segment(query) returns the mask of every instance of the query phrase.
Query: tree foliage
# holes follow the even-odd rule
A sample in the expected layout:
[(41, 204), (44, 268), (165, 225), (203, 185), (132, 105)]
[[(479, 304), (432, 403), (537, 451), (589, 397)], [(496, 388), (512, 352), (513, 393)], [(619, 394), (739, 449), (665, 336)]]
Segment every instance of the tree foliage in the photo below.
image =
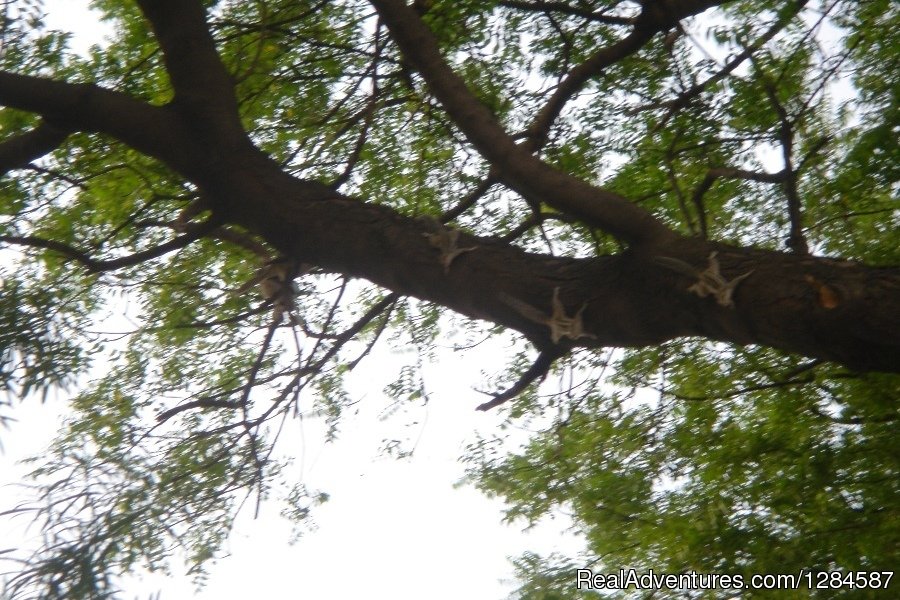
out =
[[(42, 25), (39, 1), (3, 1), (0, 57), (0, 385), (10, 400), (76, 385), (67, 427), (34, 469), (47, 541), (10, 582), (13, 597), (98, 598), (115, 596), (117, 575), (141, 567), (162, 569), (177, 548), (197, 573), (217, 554), (248, 491), (267, 499), (284, 466), (272, 457), (284, 419), (316, 414), (339, 435), (341, 413), (352, 401), (341, 381), (379, 342), (416, 349), (416, 358), (386, 391), (400, 404), (424, 397), (420, 367), (451, 325), (469, 340), (515, 330), (524, 340), (483, 408), (506, 411), (509, 423), (538, 423), (540, 430), (521, 448), (506, 447), (504, 430), (472, 444), (465, 457), (473, 484), (508, 503), (508, 518), (533, 522), (562, 508), (588, 540), (585, 557), (524, 555), (518, 562), (521, 598), (584, 598), (573, 586), (575, 568), (748, 573), (893, 569), (900, 557), (900, 443), (896, 434), (900, 388), (900, 231), (897, 214), (900, 11), (890, 0), (757, 1), (671, 0), (484, 1), (402, 0), (93, 1), (115, 34), (84, 56), (67, 51), (69, 36)], [(287, 513), (301, 521), (326, 496), (298, 485), (286, 495)], [(582, 381), (560, 394), (539, 395), (537, 383), (556, 369)]]

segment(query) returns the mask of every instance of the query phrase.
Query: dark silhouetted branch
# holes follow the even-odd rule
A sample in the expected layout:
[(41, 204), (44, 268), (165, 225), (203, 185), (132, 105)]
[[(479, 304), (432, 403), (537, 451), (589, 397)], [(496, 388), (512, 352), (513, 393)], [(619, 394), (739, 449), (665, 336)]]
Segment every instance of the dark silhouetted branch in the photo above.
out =
[(116, 259), (104, 260), (98, 260), (64, 243), (35, 236), (0, 236), (0, 241), (5, 243), (51, 250), (80, 263), (91, 273), (105, 272), (142, 263), (186, 246), (218, 227), (218, 223), (211, 220), (200, 225), (190, 232), (155, 247)]
[(503, 182), (532, 203), (544, 202), (559, 210), (581, 218), (589, 225), (605, 231), (627, 242), (638, 244), (670, 240), (678, 237), (673, 231), (647, 211), (614, 192), (593, 186), (577, 178), (556, 169), (531, 154), (528, 149), (519, 145), (502, 127), (488, 108), (478, 100), (443, 58), (434, 35), (415, 11), (401, 0), (369, 0), (380, 15), (405, 58), (419, 71), (430, 90), (441, 103), (454, 122), (469, 140), (497, 171)]
[(634, 18), (606, 14), (605, 12), (589, 10), (568, 4), (564, 2), (557, 2), (538, 0), (530, 2), (511, 0), (501, 0), (498, 4), (505, 7), (525, 11), (549, 13), (557, 13), (584, 18), (586, 20), (612, 25), (630, 25), (634, 23)]
[(0, 177), (4, 176), (8, 171), (23, 167), (59, 147), (68, 136), (69, 132), (46, 123), (42, 124), (30, 131), (7, 139), (0, 143)]
[(490, 401), (482, 404), (476, 408), (480, 411), (487, 411), (508, 401), (519, 395), (533, 383), (538, 380), (543, 380), (548, 373), (554, 361), (565, 353), (557, 349), (543, 350), (538, 356), (535, 361), (522, 375), (518, 381), (505, 391), (496, 393), (489, 393), (494, 398)]

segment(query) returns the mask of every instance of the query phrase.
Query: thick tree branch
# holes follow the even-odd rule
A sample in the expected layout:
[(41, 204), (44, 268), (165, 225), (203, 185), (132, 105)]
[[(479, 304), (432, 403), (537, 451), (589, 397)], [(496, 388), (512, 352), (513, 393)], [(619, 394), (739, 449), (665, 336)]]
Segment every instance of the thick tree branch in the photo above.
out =
[[(352, 277), (362, 277), (396, 293), (434, 302), (460, 313), (521, 331), (540, 348), (569, 347), (646, 346), (689, 335), (738, 344), (760, 344), (811, 357), (836, 361), (861, 370), (900, 371), (900, 312), (900, 268), (871, 268), (856, 263), (729, 246), (697, 239), (676, 238), (664, 245), (637, 249), (614, 256), (576, 259), (527, 253), (497, 238), (477, 237), (459, 230), (455, 247), (473, 249), (446, 266), (426, 234), (434, 234), (434, 220), (405, 217), (385, 206), (370, 204), (326, 190), (319, 190), (282, 172), (274, 161), (240, 162), (256, 171), (246, 177), (235, 169), (221, 184), (220, 194), (235, 193), (227, 218), (266, 240), (282, 255)], [(556, 308), (573, 322), (569, 335), (555, 337), (547, 319), (530, 316), (520, 308), (527, 304), (546, 316)], [(668, 257), (690, 267), (687, 274), (662, 266), (657, 257)], [(715, 269), (708, 257), (717, 251)]]
[(68, 137), (69, 132), (46, 123), (42, 124), (30, 131), (7, 139), (0, 143), (0, 177), (4, 176), (8, 171), (22, 167), (56, 149)]
[(420, 72), (432, 92), (440, 101), (455, 123), (479, 151), (496, 169), (503, 182), (533, 203), (542, 202), (580, 218), (588, 225), (599, 228), (629, 243), (656, 243), (673, 239), (677, 235), (649, 213), (618, 194), (593, 186), (553, 168), (532, 155), (527, 148), (517, 145), (497, 121), (489, 109), (477, 100), (460, 77), (454, 72), (441, 56), (434, 36), (415, 11), (400, 0), (371, 0), (406, 59)]
[[(217, 219), (239, 224), (288, 257), (351, 276), (363, 277), (396, 293), (439, 303), (464, 315), (515, 328), (541, 346), (644, 346), (683, 336), (697, 336), (740, 344), (757, 343), (813, 357), (838, 361), (857, 369), (898, 371), (900, 270), (875, 269), (849, 262), (794, 256), (680, 238), (650, 215), (627, 200), (552, 169), (515, 143), (442, 59), (430, 30), (399, 0), (371, 0), (383, 13), (386, 24), (459, 126), (492, 163), (499, 176), (513, 188), (637, 245), (621, 255), (582, 259), (560, 258), (526, 253), (496, 238), (480, 238), (459, 231), (456, 248), (473, 249), (452, 263), (444, 263), (425, 234), (434, 234), (434, 223), (405, 217), (388, 208), (340, 195), (323, 184), (296, 179), (249, 144), (206, 149), (205, 139), (197, 140), (177, 108), (155, 108), (95, 86), (66, 84), (34, 77), (0, 74), (0, 102), (46, 115), (53, 124), (104, 132), (177, 166), (215, 203)], [(99, 272), (147, 260), (183, 246), (223, 223), (213, 221), (159, 247), (118, 259), (101, 262), (71, 247), (38, 238), (0, 238), (6, 242), (23, 243), (57, 251)], [(530, 318), (520, 310), (523, 305), (538, 307), (543, 315), (556, 311), (571, 322), (560, 337), (544, 318)], [(663, 256), (693, 267), (685, 274), (661, 267), (653, 259)], [(718, 255), (715, 273), (708, 258), (714, 250)], [(521, 300), (515, 306), (503, 298)]]
[(75, 84), (44, 78), (0, 71), (0, 105), (40, 114), (48, 124), (62, 130), (94, 132), (107, 134), (138, 150), (157, 157), (171, 157), (177, 145), (175, 138), (175, 125), (166, 109), (152, 106), (123, 94), (91, 84)]
[(175, 94), (173, 104), (197, 121), (195, 125), (204, 129), (213, 127), (220, 143), (246, 143), (246, 134), (240, 122), (233, 80), (220, 59), (206, 21), (206, 15), (202, 3), (197, 0), (139, 0), (138, 5), (151, 23), (158, 42), (163, 52), (166, 66)]

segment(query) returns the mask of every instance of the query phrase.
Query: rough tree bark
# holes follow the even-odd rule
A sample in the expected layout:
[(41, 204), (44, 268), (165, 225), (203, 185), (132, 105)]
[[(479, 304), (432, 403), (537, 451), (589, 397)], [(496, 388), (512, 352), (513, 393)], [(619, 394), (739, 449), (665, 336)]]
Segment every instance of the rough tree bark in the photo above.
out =
[[(739, 247), (679, 235), (630, 200), (556, 170), (533, 154), (540, 141), (515, 142), (441, 57), (431, 33), (416, 12), (401, 0), (371, 0), (395, 42), (463, 133), (492, 166), (498, 180), (526, 198), (544, 203), (622, 240), (628, 248), (615, 255), (576, 260), (528, 253), (503, 240), (460, 233), (456, 247), (475, 249), (459, 255), (447, 270), (429, 237), (444, 227), (433, 221), (405, 217), (388, 208), (342, 195), (322, 183), (294, 178), (252, 145), (240, 122), (231, 77), (219, 59), (199, 1), (140, 0), (140, 6), (157, 36), (175, 93), (173, 101), (161, 108), (95, 85), (70, 83), (0, 72), (0, 104), (42, 115), (45, 125), (0, 145), (0, 173), (54, 150), (68, 132), (81, 131), (107, 135), (164, 162), (199, 188), (213, 215), (207, 227), (228, 223), (240, 224), (288, 257), (368, 280), (398, 293), (432, 301), (470, 317), (498, 323), (521, 331), (540, 348), (556, 354), (574, 346), (647, 346), (682, 336), (697, 336), (739, 344), (760, 344), (811, 357), (840, 362), (853, 369), (900, 372), (900, 268), (876, 268), (848, 261)], [(656, 33), (719, 2), (671, 0), (641, 14), (625, 43), (594, 58), (599, 66), (636, 50)], [(554, 311), (554, 293), (567, 318), (581, 312), (583, 334), (552, 340), (550, 327), (521, 308), (526, 305), (549, 317)], [(552, 121), (567, 97), (592, 73), (586, 66), (535, 121)], [(89, 268), (103, 269), (102, 257), (75, 256)], [(712, 289), (696, 288), (703, 275)], [(5, 242), (38, 243), (6, 238)]]

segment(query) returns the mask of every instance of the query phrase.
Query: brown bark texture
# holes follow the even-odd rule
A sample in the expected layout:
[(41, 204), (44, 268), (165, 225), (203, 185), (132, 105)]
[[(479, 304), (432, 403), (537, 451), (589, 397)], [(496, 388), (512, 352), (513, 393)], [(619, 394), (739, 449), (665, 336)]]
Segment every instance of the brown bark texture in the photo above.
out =
[[(338, 193), (323, 183), (295, 178), (253, 145), (241, 125), (231, 77), (219, 58), (200, 1), (143, 0), (139, 3), (162, 50), (175, 94), (172, 102), (158, 107), (93, 84), (75, 84), (6, 72), (0, 73), (0, 105), (40, 114), (45, 124), (31, 133), (6, 140), (0, 148), (0, 173), (17, 167), (55, 148), (70, 131), (108, 135), (167, 164), (199, 189), (212, 211), (214, 224), (236, 224), (259, 236), (287, 257), (376, 283), (387, 289), (442, 305), (459, 313), (519, 330), (542, 350), (584, 347), (642, 347), (684, 336), (697, 336), (740, 345), (758, 344), (814, 358), (836, 361), (853, 369), (900, 372), (900, 267), (873, 267), (845, 260), (735, 246), (680, 235), (633, 201), (555, 169), (536, 155), (537, 138), (517, 142), (474, 96), (441, 55), (431, 32), (414, 8), (399, 0), (371, 0), (394, 42), (459, 129), (492, 167), (492, 177), (513, 191), (620, 239), (625, 249), (618, 254), (579, 259), (529, 253), (504, 240), (460, 232), (453, 243), (466, 250), (446, 265), (431, 238), (446, 230), (434, 220), (406, 217), (390, 208)], [(558, 94), (536, 119), (536, 132), (557, 115), (567, 96), (604, 65), (626, 55), (680, 19), (700, 12), (719, 2), (669, 0), (643, 12), (621, 44), (603, 50), (564, 80)], [(560, 337), (549, 323), (556, 311), (569, 321)]]

